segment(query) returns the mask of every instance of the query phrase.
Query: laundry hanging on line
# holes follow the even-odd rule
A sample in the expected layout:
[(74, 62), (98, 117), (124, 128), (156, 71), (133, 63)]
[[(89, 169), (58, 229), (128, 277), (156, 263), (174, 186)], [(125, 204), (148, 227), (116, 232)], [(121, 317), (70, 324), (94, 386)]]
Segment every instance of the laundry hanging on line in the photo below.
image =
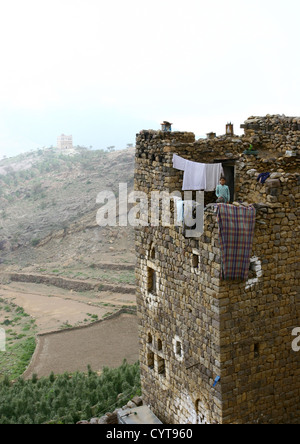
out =
[(206, 169), (204, 164), (202, 164), (190, 161), (186, 161), (184, 173), (183, 184), (183, 190), (206, 190)]
[(175, 154), (173, 156), (173, 167), (176, 169), (183, 171), (185, 170), (185, 167), (187, 160)]
[(206, 164), (206, 187), (205, 191), (215, 191), (217, 187), (220, 183), (220, 178), (224, 175), (224, 171), (221, 163), (216, 163), (218, 164)]
[(201, 190), (208, 191), (214, 191), (219, 183), (221, 177), (223, 173), (222, 163), (211, 164), (207, 164), (189, 161), (175, 154), (173, 156), (173, 166), (174, 168), (184, 172), (182, 191), (197, 191)]

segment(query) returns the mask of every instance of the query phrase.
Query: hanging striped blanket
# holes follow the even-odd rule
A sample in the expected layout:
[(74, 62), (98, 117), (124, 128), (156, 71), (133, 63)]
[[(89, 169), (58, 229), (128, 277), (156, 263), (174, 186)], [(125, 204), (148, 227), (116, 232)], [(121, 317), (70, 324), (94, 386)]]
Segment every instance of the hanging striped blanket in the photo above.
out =
[(256, 212), (255, 208), (251, 206), (249, 207), (237, 206), (226, 204), (217, 204), (217, 219), (219, 226), (219, 237), (221, 249), (222, 267), (222, 280), (247, 280), (249, 272), (250, 261), (250, 257), (252, 250)]

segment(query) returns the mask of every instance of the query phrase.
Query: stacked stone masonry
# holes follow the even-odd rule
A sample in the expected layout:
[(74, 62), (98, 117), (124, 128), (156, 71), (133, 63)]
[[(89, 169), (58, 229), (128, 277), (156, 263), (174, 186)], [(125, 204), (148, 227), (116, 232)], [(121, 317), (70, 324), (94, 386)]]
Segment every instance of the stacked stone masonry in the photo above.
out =
[[(189, 160), (206, 163), (220, 162), (234, 171), (234, 200), (236, 204), (254, 204), (257, 210), (256, 226), (248, 282), (224, 281), (220, 279), (221, 257), (216, 216), (213, 210), (205, 212), (204, 232), (199, 238), (186, 238), (182, 228), (173, 225), (154, 227), (150, 225), (136, 229), (137, 281), (137, 299), (139, 323), (141, 374), (144, 401), (163, 422), (170, 424), (205, 423), (209, 424), (300, 423), (300, 354), (292, 350), (292, 330), (300, 326), (299, 263), (299, 230), (300, 184), (299, 165), (300, 119), (281, 116), (250, 117), (242, 126), (246, 133), (242, 136), (226, 136), (196, 140), (194, 134), (181, 132), (142, 131), (137, 135), (136, 148), (135, 189), (149, 194), (153, 191), (182, 191), (183, 172), (173, 169), (172, 159), (174, 153)], [(269, 171), (271, 175), (264, 184), (257, 182), (258, 174)], [(244, 154), (251, 144), (258, 155)], [(206, 193), (206, 203), (214, 201), (214, 193)], [(219, 375), (220, 381), (213, 387), (215, 379)]]

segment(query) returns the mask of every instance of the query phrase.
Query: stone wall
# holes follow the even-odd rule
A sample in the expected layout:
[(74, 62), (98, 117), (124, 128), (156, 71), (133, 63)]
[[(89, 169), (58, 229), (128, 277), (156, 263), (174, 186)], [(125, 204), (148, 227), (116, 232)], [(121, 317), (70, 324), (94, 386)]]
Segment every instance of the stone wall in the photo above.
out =
[[(204, 409), (202, 413), (208, 422), (218, 422), (221, 414), (218, 399), (218, 390), (210, 391), (214, 377), (220, 373), (219, 364), (219, 325), (216, 293), (218, 289), (218, 264), (213, 262), (211, 256), (220, 261), (216, 256), (213, 244), (207, 241), (201, 264), (194, 268), (192, 261), (194, 252), (199, 252), (199, 242), (195, 240), (182, 240), (182, 232), (166, 228), (160, 231), (150, 228), (144, 232), (143, 243), (139, 250), (137, 277), (140, 284), (138, 291), (138, 301), (140, 326), (141, 363), (142, 383), (147, 400), (161, 420), (168, 422), (193, 421), (194, 406), (199, 396), (199, 378), (201, 378), (201, 399), (205, 396), (206, 402), (210, 409)], [(148, 291), (147, 284), (150, 270), (156, 270), (158, 275), (155, 295)], [(186, 393), (186, 402), (182, 402), (182, 393)], [(149, 257), (154, 247), (155, 259)]]
[[(136, 230), (137, 278), (137, 297), (140, 337), (141, 374), (144, 400), (164, 423), (299, 423), (300, 372), (299, 367), (300, 355), (292, 351), (292, 329), (300, 326), (299, 293), (299, 209), (300, 205), (299, 142), (298, 118), (268, 117), (252, 118), (245, 122), (245, 136), (224, 136), (196, 141), (192, 133), (166, 133), (151, 131), (142, 131), (137, 135), (136, 152), (135, 189), (149, 194), (153, 191), (181, 191), (183, 173), (172, 168), (173, 153), (191, 160), (201, 162), (222, 161), (235, 167), (235, 201), (256, 205), (257, 218), (249, 278), (247, 282), (225, 282), (220, 280), (221, 258), (216, 217), (214, 211), (206, 211), (204, 232), (199, 238), (185, 238), (182, 227), (154, 227), (150, 225)], [(243, 154), (250, 143), (260, 151), (258, 157)], [(271, 172), (270, 178), (263, 184), (256, 182), (260, 172)], [(279, 131), (278, 126), (271, 124), (279, 119), (283, 127)], [(220, 382), (213, 388), (216, 376), (221, 376)]]
[(223, 416), (223, 423), (299, 423), (300, 417), (298, 398), (300, 393), (299, 374), (299, 355), (291, 349), (292, 331), (300, 323), (299, 272), (299, 230), (295, 213), (289, 208), (274, 208), (268, 203), (264, 206), (260, 205), (257, 218), (251, 264), (252, 274), (246, 283), (221, 282), (219, 294), (220, 310), (221, 352)]
[(270, 149), (273, 153), (277, 151), (279, 153), (285, 154), (287, 150), (291, 151), (295, 154), (299, 153), (300, 131), (300, 117), (287, 117), (283, 115), (268, 115), (265, 117), (251, 117), (240, 127), (245, 129), (245, 137), (258, 148)]
[(78, 292), (92, 291), (97, 292), (103, 292), (108, 291), (116, 293), (127, 294), (135, 294), (135, 287), (127, 284), (117, 285), (113, 284), (109, 284), (105, 282), (81, 280), (63, 278), (56, 276), (37, 274), (27, 273), (7, 272), (5, 273), (0, 273), (0, 283), (3, 279), (8, 282), (10, 281), (17, 282), (31, 283), (48, 285), (57, 287)]

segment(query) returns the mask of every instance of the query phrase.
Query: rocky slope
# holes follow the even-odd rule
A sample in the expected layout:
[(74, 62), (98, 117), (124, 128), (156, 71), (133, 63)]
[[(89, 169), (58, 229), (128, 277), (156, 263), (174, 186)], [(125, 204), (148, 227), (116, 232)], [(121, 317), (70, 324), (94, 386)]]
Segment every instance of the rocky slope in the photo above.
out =
[(40, 150), (9, 159), (1, 160), (0, 168), (0, 271), (44, 272), (67, 275), (73, 271), (75, 275), (84, 274), (83, 270), (90, 270), (86, 277), (90, 277), (90, 272), (104, 263), (134, 264), (133, 237), (133, 229), (129, 227), (112, 227), (102, 228), (97, 225), (96, 214), (100, 206), (96, 201), (98, 193), (105, 190), (113, 190), (117, 197), (119, 183), (127, 183), (129, 191), (133, 189), (134, 161), (134, 147), (124, 150), (111, 153), (81, 149), (76, 149), (71, 152), (64, 152), (53, 149)]

